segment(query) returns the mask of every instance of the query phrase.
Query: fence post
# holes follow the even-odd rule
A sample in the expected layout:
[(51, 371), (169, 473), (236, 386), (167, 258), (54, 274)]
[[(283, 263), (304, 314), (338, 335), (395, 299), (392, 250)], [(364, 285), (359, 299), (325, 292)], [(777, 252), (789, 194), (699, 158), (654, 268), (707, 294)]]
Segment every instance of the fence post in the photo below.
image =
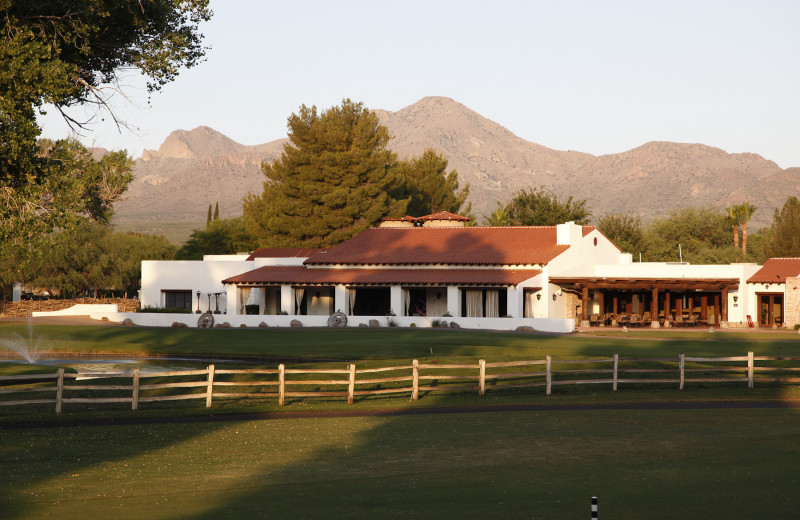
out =
[(212, 404), (214, 375), (215, 367), (214, 363), (208, 366), (208, 380), (206, 400), (206, 407), (210, 408)]
[(479, 395), (484, 397), (485, 393), (485, 387), (486, 367), (486, 363), (484, 359), (479, 359)]
[(618, 374), (619, 360), (619, 356), (616, 352), (613, 357), (613, 380), (612, 391), (617, 391), (618, 385)]
[(135, 368), (133, 373), (133, 377), (132, 386), (133, 387), (132, 394), (132, 410), (138, 410), (139, 390), (140, 383), (139, 374), (139, 368)]
[(598, 518), (598, 501), (597, 497), (593, 496), (592, 498), (591, 496), (591, 517), (593, 520), (597, 520)]
[(680, 378), (679, 389), (682, 390), (684, 389), (685, 379), (685, 364), (684, 355), (682, 352), (679, 356), (679, 364)]
[(64, 368), (59, 368), (58, 371), (57, 385), (56, 404), (56, 413), (60, 414), (62, 410), (63, 391), (64, 383)]
[(283, 406), (285, 398), (285, 365), (280, 363), (278, 367), (279, 373), (279, 400), (278, 402), (279, 406)]
[(552, 356), (547, 354), (546, 359), (546, 395), (551, 395), (552, 375)]
[(349, 373), (348, 396), (348, 404), (352, 405), (354, 401), (355, 376), (355, 364), (349, 364)]
[(754, 385), (754, 354), (751, 350), (748, 354), (748, 389), (752, 389)]
[(413, 401), (418, 401), (419, 379), (419, 363), (417, 359), (414, 359), (412, 366), (412, 395), (411, 397)]

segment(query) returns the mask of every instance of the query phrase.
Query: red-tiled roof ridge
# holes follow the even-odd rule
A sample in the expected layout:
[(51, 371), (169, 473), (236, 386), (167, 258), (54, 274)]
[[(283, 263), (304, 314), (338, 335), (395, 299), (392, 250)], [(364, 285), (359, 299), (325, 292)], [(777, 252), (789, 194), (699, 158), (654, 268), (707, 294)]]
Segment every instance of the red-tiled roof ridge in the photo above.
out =
[(447, 220), (466, 221), (470, 221), (470, 218), (449, 212), (445, 211), (441, 211), (433, 214), (418, 217), (418, 220), (426, 221), (429, 220)]
[(307, 258), (322, 252), (324, 251), (324, 249), (316, 248), (258, 248), (250, 254), (247, 259), (248, 261), (253, 260), (256, 258)]
[(473, 227), (455, 227), (371, 228), (344, 242), (306, 260), (307, 265), (469, 265), (544, 265), (568, 249), (568, 245), (557, 245), (556, 226), (530, 227), (523, 226), (513, 227), (500, 226), (496, 227), (477, 226)]
[(297, 283), (315, 285), (320, 284), (373, 285), (386, 285), (403, 284), (436, 286), (449, 285), (479, 285), (502, 286), (516, 285), (539, 275), (543, 271), (536, 269), (412, 269), (338, 268), (308, 268), (304, 266), (266, 266), (224, 279), (222, 284), (252, 285)]
[(800, 258), (771, 258), (765, 261), (761, 269), (748, 279), (746, 283), (785, 283), (787, 277), (793, 277), (800, 276)]

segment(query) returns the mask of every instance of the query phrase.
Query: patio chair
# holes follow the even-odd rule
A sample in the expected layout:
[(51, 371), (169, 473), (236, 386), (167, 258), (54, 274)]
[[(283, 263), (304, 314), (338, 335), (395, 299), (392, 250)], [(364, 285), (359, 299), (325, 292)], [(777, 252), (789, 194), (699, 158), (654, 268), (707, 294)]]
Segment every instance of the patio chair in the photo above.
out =
[(600, 324), (600, 318), (599, 314), (592, 314), (589, 319), (589, 322), (590, 326), (599, 326)]
[(648, 326), (652, 323), (651, 313), (648, 311), (643, 314), (641, 322), (642, 326)]
[(695, 315), (690, 315), (685, 322), (685, 326), (694, 327), (697, 325), (697, 316)]
[(681, 327), (685, 326), (685, 323), (683, 319), (682, 315), (678, 314), (680, 315), (676, 315), (675, 320), (674, 322), (675, 326), (679, 326)]
[(633, 313), (630, 318), (629, 325), (630, 327), (634, 327), (641, 326), (642, 323), (640, 318), (638, 314), (637, 313)]

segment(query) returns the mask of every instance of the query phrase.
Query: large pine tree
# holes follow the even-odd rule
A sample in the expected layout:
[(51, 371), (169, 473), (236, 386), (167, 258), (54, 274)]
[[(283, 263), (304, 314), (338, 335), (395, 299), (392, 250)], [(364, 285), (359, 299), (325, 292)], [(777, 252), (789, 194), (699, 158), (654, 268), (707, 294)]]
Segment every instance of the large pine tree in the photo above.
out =
[(444, 211), (459, 214), (470, 215), (472, 207), (467, 201), (470, 189), (469, 183), (459, 191), (458, 173), (454, 170), (447, 172), (448, 163), (447, 159), (432, 148), (427, 148), (420, 157), (399, 163), (398, 167), (401, 176), (402, 184), (398, 192), (397, 198), (411, 198), (407, 210), (408, 214), (417, 217)]
[(262, 195), (247, 194), (243, 201), (244, 216), (248, 232), (254, 236), (262, 247), (325, 247), (340, 243), (378, 222), (383, 217), (398, 217), (404, 214), (409, 201), (393, 199), (389, 194), (400, 184), (396, 170), (396, 155), (386, 148), (390, 136), (387, 129), (379, 123), (378, 118), (360, 103), (345, 99), (340, 106), (333, 107), (319, 115), (315, 107), (302, 106), (298, 114), (293, 114), (288, 120), (290, 142), (285, 145), (283, 155), (272, 163), (262, 162), (262, 170), (266, 178)]

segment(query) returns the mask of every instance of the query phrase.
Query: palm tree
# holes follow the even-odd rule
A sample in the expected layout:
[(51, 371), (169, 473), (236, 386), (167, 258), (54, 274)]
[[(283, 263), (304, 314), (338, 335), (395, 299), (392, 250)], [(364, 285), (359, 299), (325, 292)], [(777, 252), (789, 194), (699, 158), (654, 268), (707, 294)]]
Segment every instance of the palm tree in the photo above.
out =
[(734, 247), (738, 250), (739, 242), (739, 225), (738, 210), (738, 206), (735, 205), (730, 207), (725, 208), (728, 216), (726, 221), (732, 226), (733, 232), (733, 237)]
[(736, 207), (737, 211), (738, 221), (742, 227), (742, 245), (743, 261), (746, 257), (747, 235), (747, 223), (751, 218), (757, 208), (748, 202), (744, 202)]

